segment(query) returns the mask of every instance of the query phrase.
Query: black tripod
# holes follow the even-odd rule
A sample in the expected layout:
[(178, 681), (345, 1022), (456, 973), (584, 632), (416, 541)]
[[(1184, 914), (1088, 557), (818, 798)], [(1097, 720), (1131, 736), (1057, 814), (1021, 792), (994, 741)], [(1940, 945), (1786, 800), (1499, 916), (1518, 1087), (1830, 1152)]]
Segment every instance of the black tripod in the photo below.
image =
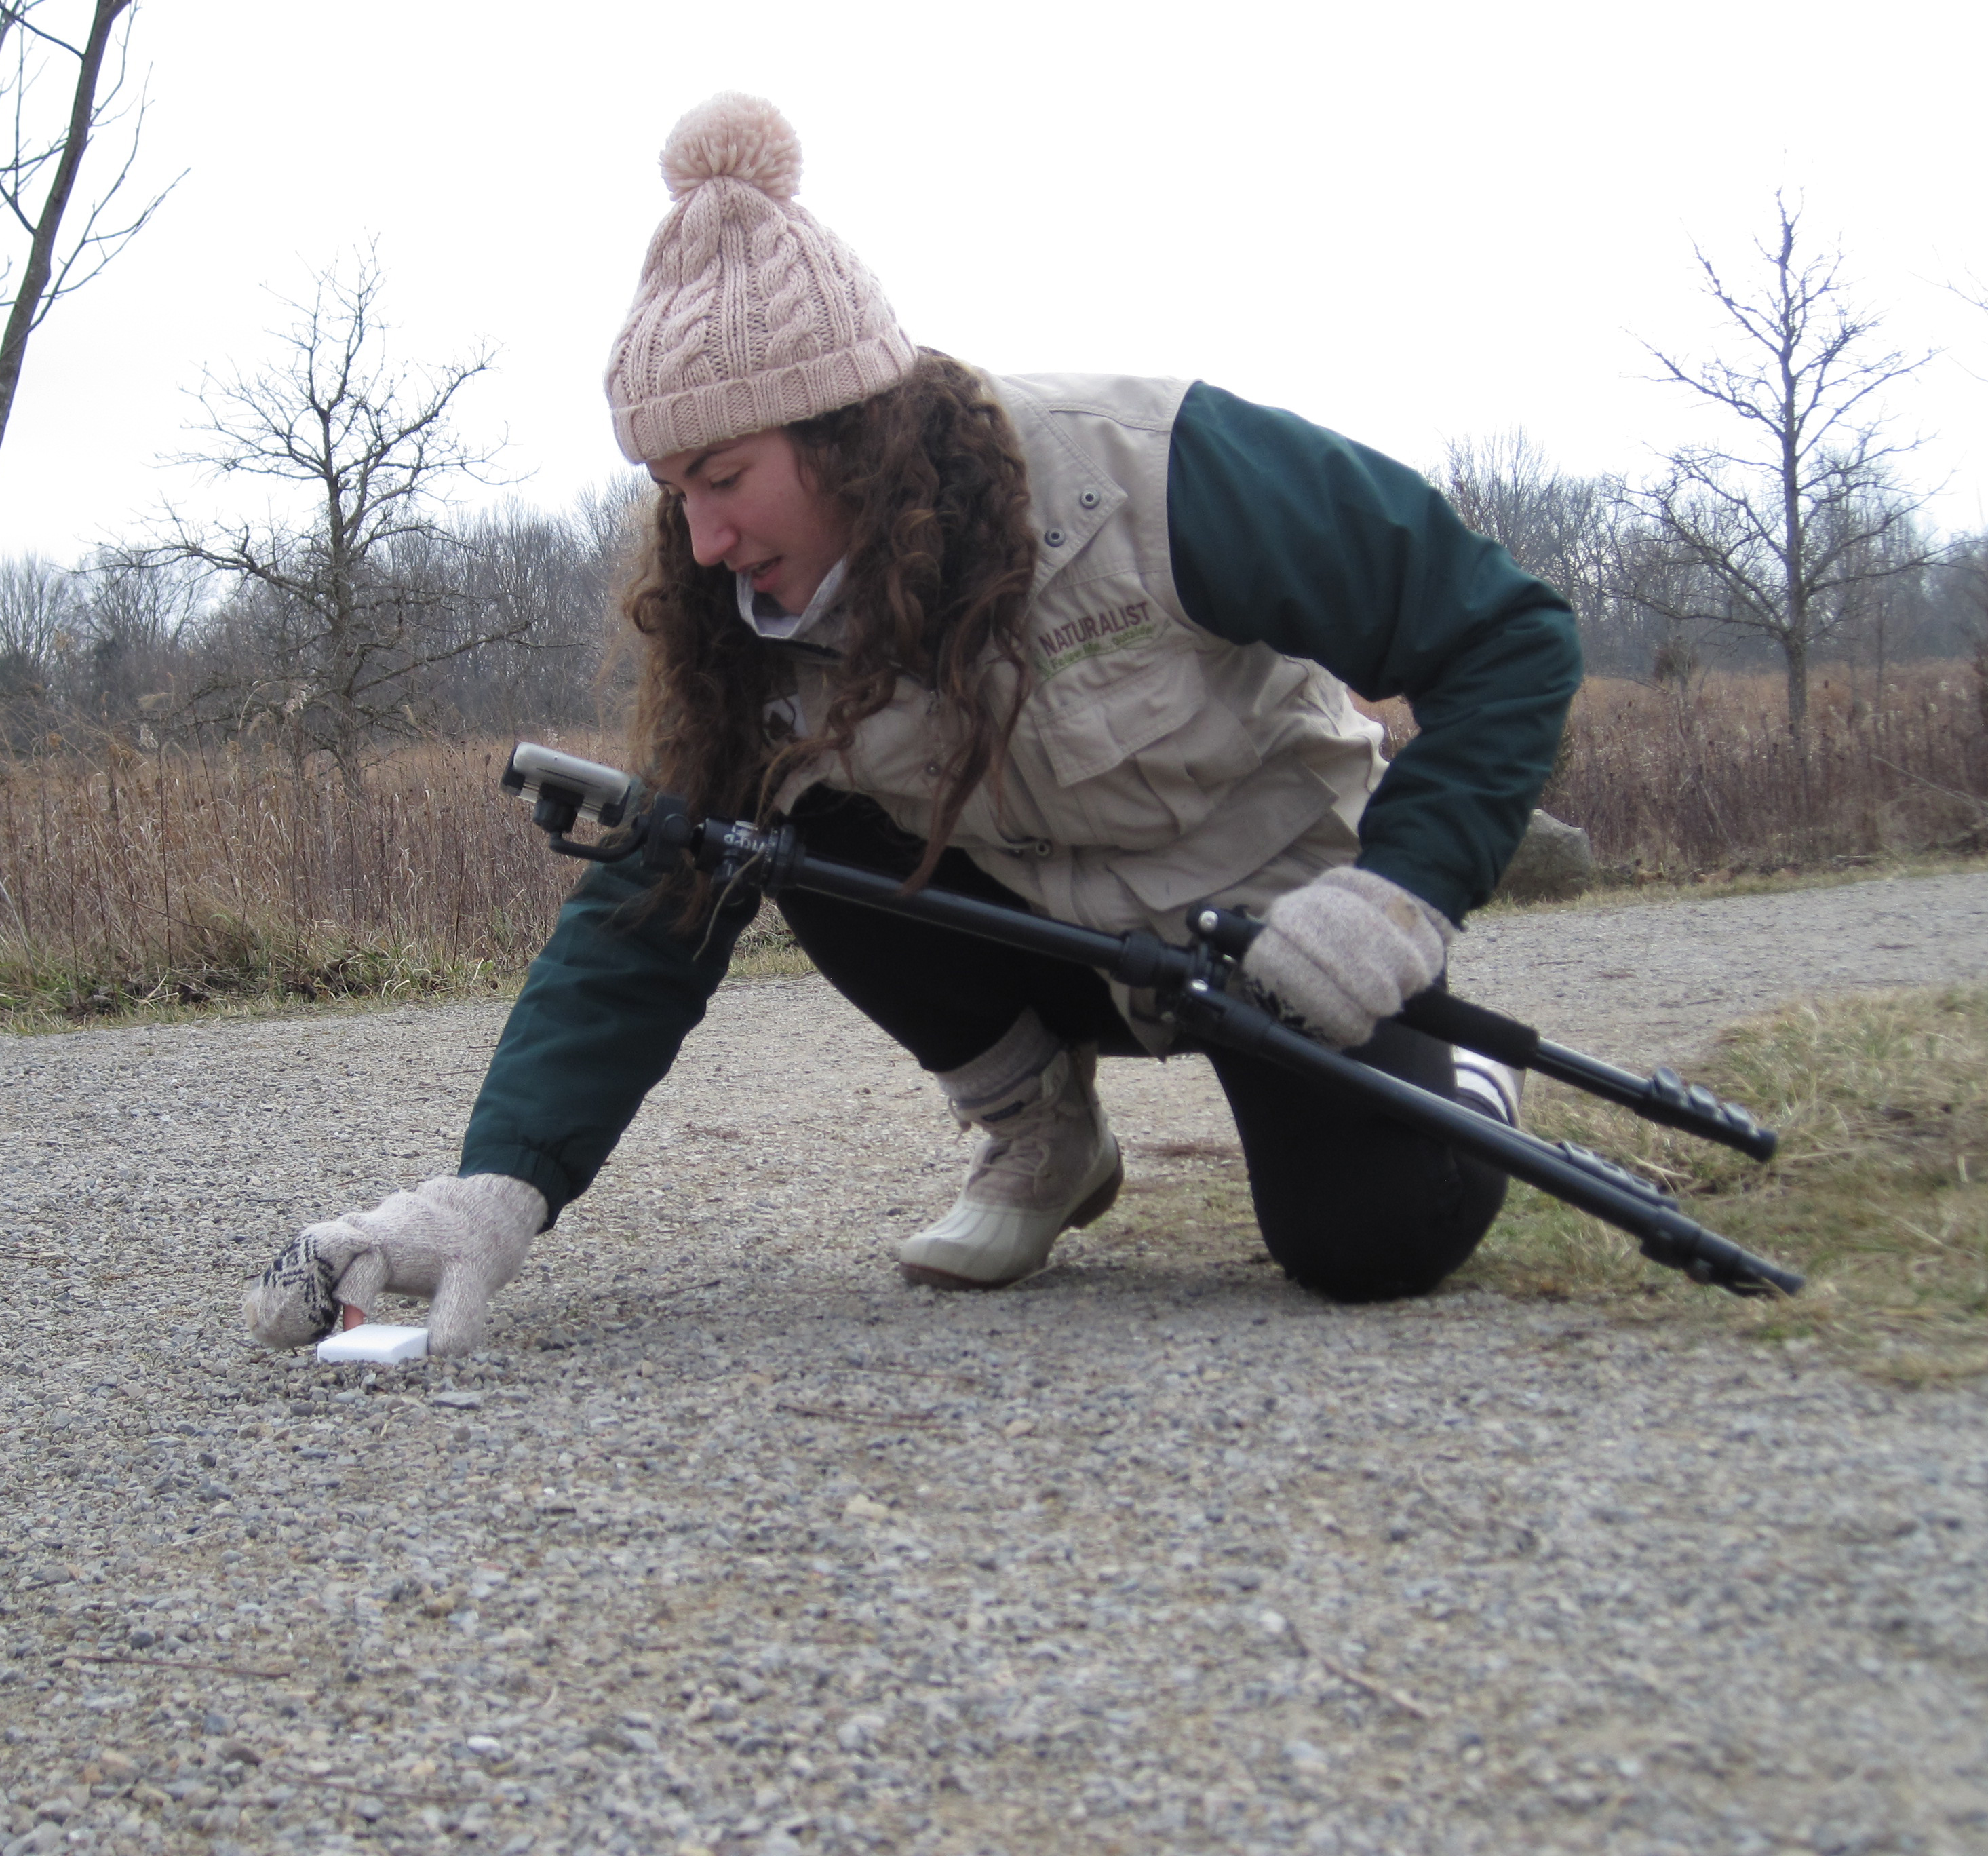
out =
[[(1293, 1029), (1229, 989), (1240, 959), (1259, 925), (1245, 915), (1211, 908), (1195, 915), (1188, 942), (1176, 946), (1144, 931), (1114, 935), (929, 887), (907, 897), (898, 878), (809, 855), (791, 825), (765, 832), (744, 821), (691, 818), (680, 800), (661, 795), (618, 837), (597, 846), (569, 839), (587, 796), (549, 777), (532, 781), (535, 820), (560, 854), (605, 862), (637, 854), (659, 873), (686, 859), (724, 886), (746, 885), (773, 895), (789, 887), (840, 898), (1095, 969), (1130, 988), (1151, 990), (1161, 1013), (1192, 1038), (1259, 1056), (1327, 1080), (1398, 1121), (1433, 1136), (1629, 1233), (1650, 1259), (1740, 1295), (1797, 1293), (1802, 1276), (1755, 1256), (1684, 1216), (1673, 1196), (1612, 1162), (1569, 1141), (1554, 1144), (1372, 1068)], [(1412, 998), (1398, 1016), (1408, 1026), (1520, 1068), (1538, 1071), (1627, 1107), (1643, 1117), (1767, 1159), (1777, 1140), (1745, 1110), (1661, 1068), (1645, 1079), (1554, 1043), (1516, 1021), (1434, 990)]]

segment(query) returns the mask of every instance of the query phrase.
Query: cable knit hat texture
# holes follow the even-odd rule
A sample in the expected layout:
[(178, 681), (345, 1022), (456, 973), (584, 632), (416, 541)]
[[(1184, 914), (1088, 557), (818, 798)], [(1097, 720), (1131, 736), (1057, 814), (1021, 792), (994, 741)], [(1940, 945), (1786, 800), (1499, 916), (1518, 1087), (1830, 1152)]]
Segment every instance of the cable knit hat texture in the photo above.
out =
[(614, 347), (605, 380), (620, 447), (631, 462), (652, 460), (830, 412), (889, 388), (910, 372), (916, 355), (875, 280), (846, 245), (794, 201), (801, 167), (798, 138), (775, 107), (762, 100), (728, 92), (698, 106), (675, 126), (661, 154), (662, 171), (674, 205), (650, 242), (634, 304)]

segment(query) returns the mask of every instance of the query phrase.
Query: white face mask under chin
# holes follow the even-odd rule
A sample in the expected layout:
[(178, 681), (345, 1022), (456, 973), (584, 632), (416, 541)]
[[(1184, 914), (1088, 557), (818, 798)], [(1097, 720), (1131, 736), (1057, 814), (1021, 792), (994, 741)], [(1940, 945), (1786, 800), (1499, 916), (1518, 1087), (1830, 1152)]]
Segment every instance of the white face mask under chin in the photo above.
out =
[(846, 575), (846, 557), (831, 566), (803, 613), (796, 616), (784, 613), (770, 597), (754, 593), (749, 575), (742, 573), (734, 576), (740, 617), (760, 637), (779, 641), (795, 638), (818, 626), (836, 603)]

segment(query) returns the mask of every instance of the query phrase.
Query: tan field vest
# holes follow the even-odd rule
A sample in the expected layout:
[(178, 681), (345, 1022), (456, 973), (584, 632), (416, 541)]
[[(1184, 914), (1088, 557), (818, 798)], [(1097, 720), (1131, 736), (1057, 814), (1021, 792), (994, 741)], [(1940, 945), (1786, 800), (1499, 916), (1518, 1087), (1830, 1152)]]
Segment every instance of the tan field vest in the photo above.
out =
[[(952, 842), (1040, 911), (1111, 933), (1144, 928), (1179, 941), (1189, 906), (1205, 901), (1258, 908), (1327, 867), (1354, 860), (1358, 817), (1382, 772), (1380, 727), (1358, 714), (1341, 683), (1322, 668), (1259, 644), (1237, 646), (1192, 624), (1182, 610), (1172, 573), (1165, 495), (1172, 428), (1188, 383), (1113, 377), (1028, 375), (990, 381), (1019, 436), (1040, 549), (1026, 631), (1032, 685), (1012, 739), (999, 799), (985, 785), (967, 803)], [(783, 807), (817, 781), (873, 797), (904, 830), (928, 837), (942, 747), (931, 693), (904, 678), (889, 706), (862, 725), (848, 760), (822, 762), (785, 784)], [(810, 726), (827, 713), (830, 671), (803, 664), (796, 694)]]

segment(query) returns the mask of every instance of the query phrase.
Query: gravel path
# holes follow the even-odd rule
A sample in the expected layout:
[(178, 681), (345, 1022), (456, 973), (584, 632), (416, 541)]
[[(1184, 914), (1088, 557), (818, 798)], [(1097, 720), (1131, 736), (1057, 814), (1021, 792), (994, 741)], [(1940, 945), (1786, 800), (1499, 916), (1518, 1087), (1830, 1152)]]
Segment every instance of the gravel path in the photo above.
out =
[[(10, 1317), (0, 1389), (0, 1856), (25, 1851), (1979, 1851), (1988, 1846), (1988, 1479), (1979, 1386), (1902, 1393), (1773, 1351), (1469, 1291), (1392, 1309), (1337, 1310), (1291, 1290), (1229, 1229), (1141, 1219), (1142, 1188), (1218, 1167), (1231, 1136), (1203, 1063), (1107, 1065), (1105, 1088), (1134, 1164), (1122, 1209), (1016, 1291), (956, 1297), (898, 1285), (881, 1246), (948, 1202), (964, 1150), (918, 1072), (813, 980), (729, 988), (605, 1175), (503, 1297), (488, 1353), (455, 1367), (336, 1371), (248, 1348), (232, 1308), (237, 1285), (293, 1227), (447, 1167), (502, 1011), (478, 1004), (23, 1040), (0, 1050), (12, 1136), (0, 1231)], [(1459, 990), (1536, 1018), (1564, 1040), (1625, 1060), (1684, 1053), (1722, 1019), (1798, 987), (1988, 974), (1988, 876), (1700, 904), (1505, 918), (1466, 938)]]
[(1910, 985), (1988, 976), (1988, 874), (1882, 881), (1775, 894), (1635, 907), (1587, 908), (1482, 918), (1460, 942), (1452, 966), (1456, 989), (1538, 1025), (1558, 1041), (1638, 1067), (1689, 1056), (1722, 1025), (1804, 993)]

